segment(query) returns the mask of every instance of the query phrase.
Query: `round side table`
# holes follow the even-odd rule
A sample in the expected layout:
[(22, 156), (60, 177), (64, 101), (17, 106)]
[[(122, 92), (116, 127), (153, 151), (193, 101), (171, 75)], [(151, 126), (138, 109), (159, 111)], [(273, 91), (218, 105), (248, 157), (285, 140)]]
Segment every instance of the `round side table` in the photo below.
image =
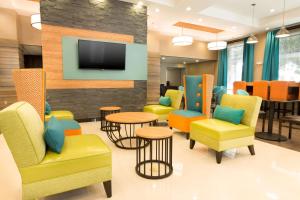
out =
[[(105, 118), (106, 116), (110, 114), (119, 113), (121, 109), (121, 107), (115, 106), (107, 106), (105, 107), (101, 107), (99, 108), (100, 114), (100, 122), (101, 128), (99, 128), (103, 131), (107, 131), (108, 127), (109, 127), (107, 122)], [(111, 124), (113, 125), (109, 128), (118, 129), (121, 127), (116, 125), (117, 124)]]
[(112, 128), (107, 128), (106, 132), (109, 139), (118, 147), (123, 149), (132, 150), (138, 148), (136, 142), (136, 137), (135, 130), (138, 128), (145, 126), (155, 126), (159, 117), (155, 114), (143, 112), (122, 112), (118, 113), (112, 114), (106, 116), (107, 125), (112, 126), (116, 125), (120, 127), (122, 127), (122, 132), (120, 128), (116, 130)]
[[(165, 178), (171, 175), (173, 171), (172, 160), (172, 132), (169, 128), (161, 127), (145, 127), (136, 130), (137, 139), (137, 146), (143, 148), (137, 148), (136, 153), (136, 165), (135, 169), (137, 174), (143, 178), (152, 179), (160, 179)], [(144, 144), (149, 143), (149, 146)]]

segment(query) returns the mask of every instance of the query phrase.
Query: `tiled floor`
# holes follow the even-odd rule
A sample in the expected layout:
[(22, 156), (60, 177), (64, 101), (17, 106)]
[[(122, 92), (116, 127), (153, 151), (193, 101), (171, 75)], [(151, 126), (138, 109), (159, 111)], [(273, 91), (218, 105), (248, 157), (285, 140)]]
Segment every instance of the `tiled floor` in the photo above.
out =
[[(251, 156), (246, 148), (239, 149), (235, 158), (224, 157), (221, 165), (217, 165), (215, 161), (215, 154), (204, 146), (197, 143), (194, 149), (190, 151), (188, 141), (179, 133), (174, 133), (174, 150), (173, 159), (174, 173), (168, 178), (161, 180), (150, 180), (144, 179), (136, 175), (134, 168), (135, 164), (135, 151), (118, 149), (108, 140), (104, 132), (99, 132), (99, 123), (92, 122), (81, 124), (85, 133), (95, 133), (105, 140), (112, 149), (113, 153), (113, 195), (112, 200), (174, 200), (262, 200), (266, 199), (275, 200), (279, 199), (286, 200), (300, 199), (300, 152), (298, 152), (256, 140), (255, 144), (256, 156)], [(44, 200), (97, 200), (106, 198), (102, 184), (95, 185), (46, 198)], [(299, 139), (296, 134), (292, 141), (287, 142), (290, 146), (295, 143), (299, 146)]]

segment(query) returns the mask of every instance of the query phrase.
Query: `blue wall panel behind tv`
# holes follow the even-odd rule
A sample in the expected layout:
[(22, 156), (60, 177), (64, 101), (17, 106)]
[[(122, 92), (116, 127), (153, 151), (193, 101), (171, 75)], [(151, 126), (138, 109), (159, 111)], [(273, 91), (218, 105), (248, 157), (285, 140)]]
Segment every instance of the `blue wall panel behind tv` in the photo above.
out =
[[(64, 79), (69, 80), (73, 79), (74, 80), (147, 80), (147, 46), (144, 44), (126, 44), (126, 59), (125, 70), (97, 70), (83, 69), (79, 69), (78, 62), (78, 39), (94, 40), (93, 39), (70, 37), (63, 37), (62, 41), (63, 61), (63, 73)], [(98, 39), (94, 41), (99, 41)]]

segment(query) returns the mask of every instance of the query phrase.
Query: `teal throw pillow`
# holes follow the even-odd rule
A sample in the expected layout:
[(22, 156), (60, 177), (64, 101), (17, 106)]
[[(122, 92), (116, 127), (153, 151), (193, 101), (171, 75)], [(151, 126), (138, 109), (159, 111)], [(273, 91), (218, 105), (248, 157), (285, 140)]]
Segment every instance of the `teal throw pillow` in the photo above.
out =
[(217, 106), (214, 112), (213, 117), (213, 118), (229, 122), (237, 125), (238, 123), (239, 125), (244, 115), (245, 110), (241, 109), (237, 109), (225, 106), (223, 106), (217, 105)]
[(44, 135), (44, 139), (48, 148), (52, 151), (57, 153), (61, 153), (64, 143), (65, 136), (64, 133), (64, 129), (60, 121), (55, 118), (56, 117), (51, 117), (47, 124), (46, 125), (46, 130)]
[(160, 105), (166, 106), (170, 106), (171, 104), (171, 98), (167, 96), (163, 97), (160, 97), (159, 102)]
[(45, 114), (48, 115), (51, 113), (51, 108), (50, 104), (46, 101), (45, 106)]
[(248, 92), (244, 90), (238, 89), (236, 94), (238, 95), (249, 96), (249, 93)]

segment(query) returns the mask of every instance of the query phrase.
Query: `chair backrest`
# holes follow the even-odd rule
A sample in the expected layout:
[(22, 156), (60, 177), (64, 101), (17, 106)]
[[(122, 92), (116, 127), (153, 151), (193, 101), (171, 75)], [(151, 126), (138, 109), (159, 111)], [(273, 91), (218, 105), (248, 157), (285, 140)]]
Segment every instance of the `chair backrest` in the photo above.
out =
[(245, 90), (246, 92), (247, 83), (244, 81), (235, 81), (233, 84), (233, 94), (236, 94), (237, 90), (242, 89), (240, 90)]
[(168, 89), (165, 94), (165, 96), (166, 96), (170, 97), (171, 101), (171, 107), (176, 108), (174, 109), (179, 109), (180, 107), (183, 95), (183, 91), (179, 90)]
[(221, 101), (223, 95), (227, 93), (227, 88), (224, 86), (215, 86), (213, 90), (213, 94), (215, 101), (217, 105), (220, 105)]
[(258, 96), (262, 98), (264, 100), (268, 100), (269, 98), (269, 81), (254, 81), (253, 84), (253, 96)]
[(271, 81), (270, 84), (270, 100), (274, 100), (283, 101), (288, 100), (288, 90), (289, 82), (287, 81)]
[(19, 168), (25, 167), (37, 164), (44, 158), (46, 149), (45, 144), (43, 137), (44, 131), (44, 125), (39, 115), (35, 109), (29, 103), (23, 102), (17, 102), (4, 109), (0, 113), (0, 132), (3, 134), (10, 149)]
[(254, 128), (256, 127), (256, 125), (259, 113), (262, 100), (262, 98), (261, 97), (253, 96), (231, 95), (225, 94), (222, 98), (221, 105), (239, 109), (244, 109), (245, 111), (243, 118), (240, 123)]
[(21, 176), (13, 157), (2, 134), (0, 134), (0, 156), (1, 160), (0, 169), (0, 199), (5, 199), (22, 200), (22, 183)]
[(184, 77), (185, 99), (185, 105), (186, 105), (185, 109), (200, 112), (206, 115), (210, 115), (210, 110), (212, 95), (214, 76), (209, 74), (204, 74), (201, 76), (196, 76), (188, 75)]

